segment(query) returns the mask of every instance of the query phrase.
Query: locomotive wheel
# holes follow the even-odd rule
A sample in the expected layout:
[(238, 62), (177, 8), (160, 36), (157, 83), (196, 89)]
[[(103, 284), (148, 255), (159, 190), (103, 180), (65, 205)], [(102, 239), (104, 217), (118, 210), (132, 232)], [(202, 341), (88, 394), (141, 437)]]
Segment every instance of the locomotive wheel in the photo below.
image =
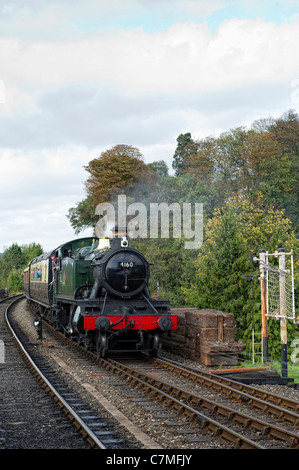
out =
[(108, 342), (106, 333), (98, 332), (97, 336), (96, 345), (96, 349), (98, 357), (106, 358), (107, 352)]

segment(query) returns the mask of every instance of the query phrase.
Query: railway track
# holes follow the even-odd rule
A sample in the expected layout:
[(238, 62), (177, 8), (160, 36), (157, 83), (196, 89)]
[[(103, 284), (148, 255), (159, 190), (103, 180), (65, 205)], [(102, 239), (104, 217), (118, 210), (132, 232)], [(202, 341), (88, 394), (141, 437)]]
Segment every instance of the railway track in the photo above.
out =
[(148, 360), (165, 369), (174, 371), (180, 375), (187, 378), (197, 383), (203, 384), (208, 387), (224, 394), (232, 396), (236, 399), (240, 400), (247, 401), (251, 407), (261, 410), (270, 414), (276, 415), (281, 419), (293, 424), (297, 428), (299, 428), (299, 401), (294, 400), (282, 395), (275, 394), (269, 391), (255, 387), (208, 372), (203, 370), (199, 370), (188, 366), (182, 366), (169, 359), (161, 358), (148, 358)]
[(0, 449), (9, 449), (40, 448), (40, 444), (50, 449), (54, 441), (57, 448), (61, 448), (53, 432), (53, 426), (59, 427), (60, 440), (63, 446), (71, 448), (74, 440), (74, 431), (62, 413), (58, 412), (51, 399), (40, 386), (24, 363), (23, 357), (15, 342), (11, 331), (7, 328), (4, 317), (5, 311), (13, 299), (1, 299), (0, 308), (0, 334), (3, 351), (0, 363), (0, 429)]
[[(199, 372), (191, 371), (173, 362), (159, 358), (148, 358), (149, 363), (159, 366), (154, 369), (148, 370), (148, 364), (132, 364), (128, 361), (116, 361), (109, 359), (109, 363), (116, 373), (125, 374), (127, 379), (144, 390), (152, 396), (168, 404), (182, 414), (186, 415), (194, 422), (198, 422), (200, 427), (234, 444), (238, 448), (257, 449), (278, 448), (299, 448), (299, 434), (297, 430), (299, 426), (299, 417), (297, 413), (275, 405), (268, 401), (263, 400), (238, 390), (241, 384), (235, 382), (236, 389), (211, 378), (206, 377)], [(176, 376), (170, 378), (166, 381), (158, 377), (161, 373), (161, 367), (174, 372)], [(202, 383), (209, 391), (213, 390), (213, 396), (208, 397), (201, 388)], [(286, 428), (276, 423), (281, 420), (285, 420), (291, 425)], [(287, 405), (295, 409), (299, 403), (286, 400)], [(258, 410), (256, 414), (250, 413), (246, 410), (252, 406)], [(223, 403), (219, 398), (220, 393), (229, 399)], [(272, 416), (268, 420), (260, 416), (262, 412)], [(181, 388), (176, 377), (182, 377), (188, 381), (181, 381)], [(194, 391), (196, 382), (200, 384), (199, 392)], [(271, 399), (280, 398), (271, 394), (267, 394)], [(237, 406), (227, 404), (231, 399)], [(245, 412), (238, 408), (246, 408)], [(284, 401), (282, 396), (280, 401)]]
[[(65, 337), (58, 333), (60, 340), (78, 351), (87, 358), (86, 367), (97, 371), (92, 374), (99, 377), (99, 381), (107, 380), (105, 373), (118, 377), (124, 382), (116, 385), (123, 390), (127, 398), (131, 395), (135, 401), (136, 407), (143, 404), (153, 407), (149, 403), (155, 403), (159, 402), (164, 409), (169, 408), (174, 427), (178, 425), (179, 420), (183, 419), (188, 425), (190, 433), (206, 436), (207, 440), (224, 443), (224, 447), (246, 449), (254, 449), (283, 448), (290, 449), (299, 447), (298, 420), (298, 403), (286, 398), (267, 394), (258, 389), (219, 377), (201, 370), (194, 370), (163, 358), (153, 358), (145, 357), (141, 360), (127, 358), (103, 360), (75, 344), (67, 341)], [(131, 390), (138, 390), (141, 394), (141, 398), (136, 398), (136, 394)], [(152, 448), (159, 448), (159, 443), (152, 441)], [(146, 449), (150, 444), (150, 439), (143, 441)], [(177, 423), (172, 417), (177, 416)], [(136, 430), (130, 430), (134, 435)], [(69, 373), (74, 374), (71, 369)]]
[[(20, 407), (15, 424), (20, 423), (23, 435), (14, 440), (14, 435), (10, 439), (4, 437), (5, 429), (5, 423), (11, 423), (10, 415), (14, 405), (18, 406), (17, 400), (22, 399), (16, 396), (15, 390), (11, 390), (11, 395), (6, 398), (6, 404), (1, 396), (2, 409), (6, 407), (8, 417), (6, 421), (1, 417), (3, 434), (0, 438), (0, 447), (5, 448), (29, 446), (24, 441), (28, 442), (28, 435), (34, 422), (39, 423), (40, 419), (36, 410), (40, 410), (42, 414), (46, 413), (43, 426), (52, 427), (52, 435), (49, 442), (43, 443), (41, 433), (34, 447), (53, 446), (57, 449), (57, 441), (65, 448), (71, 447), (78, 448), (88, 448), (105, 449), (115, 445), (116, 441), (113, 437), (113, 432), (108, 429), (105, 420), (95, 414), (92, 409), (82, 402), (82, 398), (75, 392), (60, 378), (46, 361), (37, 353), (36, 349), (23, 335), (16, 322), (11, 318), (14, 307), (23, 297), (17, 296), (13, 298), (3, 299), (0, 305), (4, 314), (1, 318), (1, 330), (2, 340), (5, 345), (6, 358), (12, 359), (8, 367), (6, 360), (2, 367), (4, 373), (13, 363), (16, 368), (14, 378), (8, 377), (6, 383), (19, 384), (21, 396), (25, 394), (25, 390), (33, 387), (35, 393), (39, 396), (41, 387), (36, 392), (36, 377), (29, 377), (13, 347), (12, 338), (18, 347), (23, 359), (42, 385), (42, 389), (48, 393), (52, 398), (51, 402), (57, 405), (54, 410), (50, 407), (54, 417), (49, 416), (49, 405), (44, 397), (37, 402), (25, 402), (25, 414)], [(66, 428), (70, 429), (66, 441), (62, 440)], [(5, 436), (14, 434), (14, 430), (8, 429)], [(3, 318), (5, 318), (7, 329), (3, 329)], [(20, 382), (20, 376), (25, 376), (24, 380)], [(58, 439), (53, 438), (53, 434), (58, 436)], [(32, 378), (34, 378), (34, 384), (32, 385)], [(67, 423), (63, 417), (67, 417)]]
[[(130, 361), (100, 360), (94, 356), (94, 359), (104, 367), (124, 377), (133, 384), (164, 403), (168, 403), (172, 408), (199, 424), (199, 428), (218, 436), (240, 448), (266, 448), (270, 447), (283, 448), (299, 448), (299, 435), (297, 431), (299, 424), (299, 402), (233, 381), (219, 377), (204, 371), (200, 371), (185, 367), (166, 359), (146, 357), (146, 363), (133, 361), (135, 367), (130, 366)], [(162, 368), (172, 372), (189, 381), (189, 387), (195, 383), (205, 387), (210, 391), (214, 391), (214, 397), (210, 399), (199, 393), (194, 393), (158, 378)], [(223, 395), (246, 408), (252, 408), (258, 412), (256, 416), (219, 402), (219, 395)], [(277, 420), (286, 422), (290, 428), (285, 428), (277, 424)], [(270, 421), (260, 418), (260, 413), (264, 413), (271, 417)], [(148, 367), (148, 363), (154, 365), (155, 369), (149, 372), (143, 370)], [(252, 438), (246, 436), (249, 430), (253, 434)]]

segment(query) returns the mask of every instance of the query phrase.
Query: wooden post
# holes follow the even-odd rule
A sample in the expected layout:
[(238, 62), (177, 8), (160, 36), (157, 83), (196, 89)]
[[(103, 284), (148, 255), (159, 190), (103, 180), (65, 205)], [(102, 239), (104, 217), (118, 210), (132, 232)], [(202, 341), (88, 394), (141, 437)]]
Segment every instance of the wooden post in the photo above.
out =
[(268, 325), (266, 313), (266, 282), (264, 265), (265, 261), (265, 256), (266, 250), (262, 249), (259, 250), (260, 268), (260, 272), (261, 294), (261, 299), (262, 321), (262, 340), (263, 358), (263, 362), (267, 362), (269, 360), (268, 351)]
[(224, 338), (224, 319), (223, 315), (217, 315), (217, 319), (218, 333), (218, 342), (223, 342)]
[[(260, 277), (257, 275), (245, 275), (241, 278), (247, 279), (251, 279), (252, 281), (252, 364), (256, 363), (255, 362), (255, 334), (262, 334), (260, 333), (255, 333), (255, 329), (254, 314), (255, 313), (254, 306), (254, 279)], [(255, 252), (252, 257), (252, 259), (254, 267), (257, 267), (255, 263), (257, 261), (258, 263), (258, 257), (257, 259)], [(261, 356), (262, 354), (262, 348), (261, 350)]]
[(286, 283), (285, 272), (285, 249), (279, 247), (278, 251), (279, 255), (279, 276), (280, 298), (280, 315), (281, 315), (280, 319), (281, 341), (281, 360), (282, 376), (288, 378), (287, 351), (287, 331), (286, 308), (286, 292), (285, 287)]

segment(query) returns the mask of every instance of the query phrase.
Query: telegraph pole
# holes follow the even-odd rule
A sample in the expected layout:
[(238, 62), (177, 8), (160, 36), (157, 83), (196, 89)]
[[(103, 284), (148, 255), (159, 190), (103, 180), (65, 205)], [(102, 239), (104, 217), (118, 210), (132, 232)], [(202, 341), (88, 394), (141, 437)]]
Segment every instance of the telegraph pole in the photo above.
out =
[(262, 341), (263, 357), (263, 361), (266, 362), (269, 360), (268, 349), (268, 329), (266, 305), (266, 284), (265, 271), (264, 267), (266, 250), (262, 249), (259, 252), (259, 258), (260, 262), (259, 266), (260, 270), (261, 297), (262, 322)]

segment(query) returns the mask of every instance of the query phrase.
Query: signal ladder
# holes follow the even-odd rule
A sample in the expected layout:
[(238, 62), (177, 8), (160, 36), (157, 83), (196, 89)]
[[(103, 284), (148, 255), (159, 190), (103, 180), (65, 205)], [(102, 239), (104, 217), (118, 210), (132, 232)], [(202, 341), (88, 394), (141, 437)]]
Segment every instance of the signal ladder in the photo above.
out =
[[(253, 330), (252, 331), (252, 364), (255, 364), (255, 357), (257, 354), (260, 358), (262, 364), (263, 362), (263, 347), (262, 336), (262, 332), (257, 332)], [(258, 348), (260, 352), (258, 353), (256, 353), (256, 349)], [(258, 340), (259, 338), (259, 342)]]

